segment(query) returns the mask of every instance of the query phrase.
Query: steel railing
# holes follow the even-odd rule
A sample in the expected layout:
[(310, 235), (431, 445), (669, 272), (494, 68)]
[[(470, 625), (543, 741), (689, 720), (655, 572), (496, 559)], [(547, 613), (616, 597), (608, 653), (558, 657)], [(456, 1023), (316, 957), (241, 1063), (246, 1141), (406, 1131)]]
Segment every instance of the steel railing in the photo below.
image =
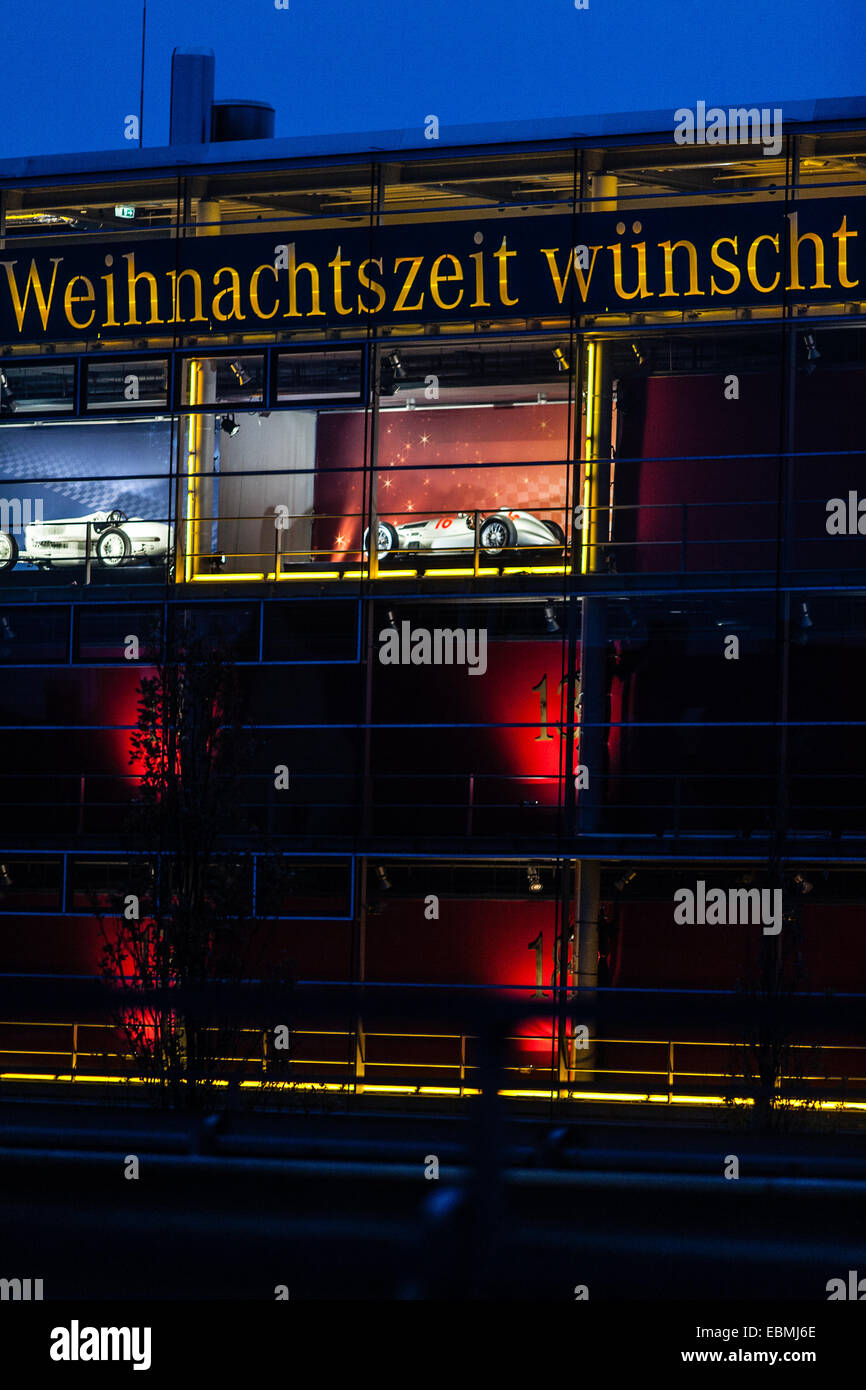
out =
[[(266, 1029), (232, 1028), (232, 1040), (249, 1039), (249, 1048), (220, 1057), (221, 1066), (243, 1067), (243, 1087), (303, 1089), (322, 1087), (330, 1090), (452, 1095), (460, 1098), (476, 1093), (481, 1064), (473, 1058), (479, 1035), (465, 1032), (382, 1031), (361, 1026), (355, 1029), (291, 1028), (288, 1055), (275, 1054)], [(503, 1035), (506, 1052), (501, 1067), (505, 1095), (569, 1099), (573, 1090), (591, 1098), (625, 1101), (723, 1103), (725, 1092), (737, 1099), (748, 1087), (739, 1077), (735, 1060), (746, 1044), (729, 1040), (598, 1037), (590, 1040), (591, 1056), (584, 1065), (578, 1061), (579, 1049), (572, 1047), (564, 1064), (556, 1056), (552, 1035), (530, 1031)], [(0, 1020), (0, 1081), (109, 1084), (137, 1081), (141, 1075), (132, 1057), (113, 1034), (112, 1025), (103, 1023)], [(866, 1109), (866, 1044), (790, 1043), (789, 1054), (802, 1054), (806, 1066), (795, 1075), (779, 1076), (777, 1089), (793, 1083), (804, 1089), (812, 1103)], [(727, 1053), (728, 1068), (677, 1061), (690, 1048), (698, 1055)], [(423, 1044), (442, 1044), (442, 1055), (432, 1059), (407, 1058), (404, 1053)], [(815, 1062), (830, 1063), (839, 1055), (861, 1062), (858, 1071), (818, 1069)], [(614, 1065), (616, 1048), (628, 1049), (627, 1065)], [(32, 1034), (46, 1033), (46, 1045), (36, 1047)]]

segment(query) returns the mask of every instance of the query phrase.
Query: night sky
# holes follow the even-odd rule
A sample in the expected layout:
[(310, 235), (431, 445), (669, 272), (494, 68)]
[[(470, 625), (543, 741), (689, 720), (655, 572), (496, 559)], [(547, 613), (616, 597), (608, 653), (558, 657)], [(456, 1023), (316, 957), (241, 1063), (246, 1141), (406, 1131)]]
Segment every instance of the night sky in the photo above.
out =
[[(694, 106), (699, 99), (718, 104), (782, 104), (795, 100), (858, 95), (866, 86), (862, 65), (866, 18), (862, 0), (765, 0), (759, 7), (749, 0), (700, 5), (679, 0), (589, 0), (589, 9), (575, 10), (574, 0), (471, 0), (407, 0), (388, 6), (372, 0), (288, 0), (289, 8), (277, 10), (273, 0), (148, 0), (143, 144), (156, 147), (167, 143), (171, 49), (211, 47), (216, 54), (216, 98), (266, 99), (276, 107), (276, 136), (421, 128), (426, 115), (438, 115), (444, 140), (449, 125)], [(35, 0), (15, 9), (3, 15), (0, 157), (124, 147), (123, 118), (140, 110), (142, 0), (76, 0), (74, 6)]]

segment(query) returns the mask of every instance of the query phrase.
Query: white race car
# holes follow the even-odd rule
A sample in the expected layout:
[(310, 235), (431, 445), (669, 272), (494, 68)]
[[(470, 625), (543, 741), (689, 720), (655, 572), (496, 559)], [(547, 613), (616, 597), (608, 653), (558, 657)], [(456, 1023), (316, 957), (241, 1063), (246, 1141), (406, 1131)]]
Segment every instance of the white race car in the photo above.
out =
[[(526, 511), (501, 509), (489, 514), (460, 512), (456, 516), (406, 522), (396, 527), (380, 518), (377, 527), (377, 551), (380, 556), (399, 551), (474, 551), (476, 516), (479, 521), (478, 547), (487, 555), (495, 556), (513, 548), (565, 546), (565, 537), (561, 527), (555, 521), (539, 518)], [(363, 538), (364, 554), (368, 553), (369, 531), (368, 527)]]
[(164, 563), (172, 548), (173, 527), (169, 524), (128, 517), (119, 508), (108, 512), (98, 511), (74, 518), (32, 522), (24, 527), (24, 546), (20, 549), (13, 535), (0, 531), (0, 572), (12, 569), (19, 559), (43, 569), (59, 563), (84, 563), (86, 559), (88, 522), (90, 526), (90, 555), (102, 568), (116, 568), (145, 560), (152, 564)]

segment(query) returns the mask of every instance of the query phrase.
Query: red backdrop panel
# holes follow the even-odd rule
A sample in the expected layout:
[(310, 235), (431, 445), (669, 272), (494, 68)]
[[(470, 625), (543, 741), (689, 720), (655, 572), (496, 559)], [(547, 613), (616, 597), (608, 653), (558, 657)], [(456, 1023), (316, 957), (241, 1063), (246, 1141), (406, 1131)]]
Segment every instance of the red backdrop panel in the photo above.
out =
[[(564, 524), (569, 424), (569, 404), (558, 402), (539, 405), (420, 409), (383, 412), (381, 417), (378, 504), (382, 517), (396, 524), (421, 514), (450, 515), (469, 510), (491, 510), (499, 506), (529, 510)], [(339, 471), (363, 467), (366, 422), (363, 412), (321, 414), (317, 431), (315, 510), (320, 519), (314, 524), (314, 547), (340, 554), (361, 545), (363, 502), (362, 473)]]
[[(617, 513), (615, 540), (638, 542), (617, 552), (621, 572), (679, 570), (684, 554), (686, 571), (767, 568), (775, 565), (783, 401), (779, 373), (740, 374), (738, 400), (726, 400), (722, 374), (651, 377), (624, 382), (620, 394), (620, 434), (616, 475), (616, 505), (641, 508)], [(825, 536), (826, 500), (856, 487), (863, 474), (864, 434), (862, 406), (866, 375), (862, 369), (820, 369), (797, 373), (794, 409), (796, 458), (791, 466), (795, 563), (811, 566), (863, 565), (866, 539), (838, 540)], [(842, 450), (840, 458), (816, 458), (816, 454)], [(687, 544), (682, 550), (684, 524)]]

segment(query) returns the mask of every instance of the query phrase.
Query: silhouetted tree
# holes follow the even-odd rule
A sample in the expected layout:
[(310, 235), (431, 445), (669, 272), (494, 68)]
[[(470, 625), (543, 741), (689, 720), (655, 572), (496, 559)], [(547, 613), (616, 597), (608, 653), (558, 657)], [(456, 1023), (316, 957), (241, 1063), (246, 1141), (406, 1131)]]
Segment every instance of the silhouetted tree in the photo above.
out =
[(234, 650), (229, 644), (196, 631), (189, 616), (164, 646), (150, 673), (141, 679), (137, 724), (130, 741), (130, 762), (140, 775), (138, 794), (130, 810), (130, 868), (128, 886), (112, 902), (114, 917), (101, 914), (103, 975), (117, 990), (116, 1022), (131, 1057), (134, 1073), (171, 1105), (197, 1108), (226, 1099), (226, 1083), (237, 1083), (261, 1055), (262, 1035), (182, 1002), (176, 1007), (134, 1007), (125, 996), (136, 989), (205, 991), (219, 983), (242, 991), (242, 982), (256, 976), (266, 944), (264, 923), (253, 916), (253, 853), (238, 847), (250, 833), (241, 793), (242, 774), (249, 769), (250, 741), (243, 726), (241, 692)]
[(761, 937), (758, 965), (744, 978), (738, 990), (746, 1023), (735, 1049), (735, 1059), (729, 1075), (727, 1102), (741, 1096), (753, 1103), (738, 1117), (751, 1128), (763, 1130), (785, 1128), (815, 1107), (815, 1101), (809, 1096), (806, 1075), (822, 1054), (819, 1046), (805, 1047), (797, 1029), (797, 995), (805, 989), (806, 977), (803, 953), (800, 901), (792, 884), (786, 886), (783, 902), (782, 929), (777, 937)]

